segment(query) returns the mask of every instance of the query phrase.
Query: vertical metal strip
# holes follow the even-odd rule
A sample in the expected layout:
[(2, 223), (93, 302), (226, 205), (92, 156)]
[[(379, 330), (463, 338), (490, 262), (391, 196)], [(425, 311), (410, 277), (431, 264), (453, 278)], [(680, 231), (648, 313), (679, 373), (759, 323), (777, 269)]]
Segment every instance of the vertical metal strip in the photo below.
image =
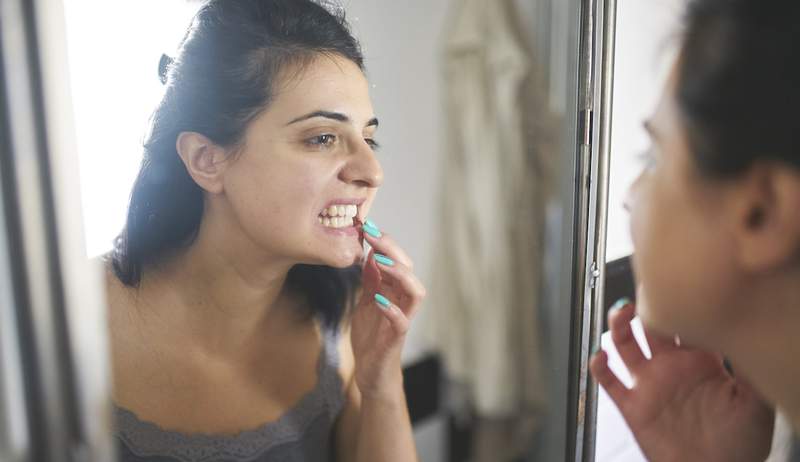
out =
[(598, 387), (588, 373), (588, 363), (591, 352), (598, 349), (603, 328), (606, 248), (611, 145), (611, 138), (616, 21), (616, 0), (602, 0), (597, 6), (598, 30), (596, 36), (601, 37), (597, 44), (596, 52), (599, 57), (595, 66), (598, 77), (596, 81), (596, 118), (593, 131), (596, 135), (592, 157), (596, 160), (592, 180), (594, 205), (592, 210), (594, 228), (591, 259), (592, 263), (589, 268), (590, 290), (588, 309), (589, 327), (584, 350), (586, 363), (582, 370), (586, 371), (586, 390), (584, 427), (584, 461), (594, 461), (597, 423), (597, 403)]
[(573, 312), (573, 337), (570, 365), (572, 380), (570, 385), (571, 411), (569, 460), (576, 462), (594, 461), (597, 388), (591, 379), (588, 366), (591, 353), (599, 343), (602, 326), (602, 299), (603, 295), (608, 187), (608, 176), (613, 78), (614, 35), (616, 16), (616, 0), (584, 0), (581, 72), (582, 128), (579, 143), (578, 201), (579, 207), (576, 212), (577, 234)]
[(586, 271), (590, 232), (590, 205), (591, 197), (589, 188), (591, 173), (591, 138), (593, 103), (594, 61), (595, 23), (594, 16), (596, 0), (581, 0), (581, 12), (580, 63), (578, 69), (579, 78), (578, 113), (576, 147), (575, 197), (576, 201), (574, 235), (573, 291), (571, 303), (571, 334), (569, 364), (569, 388), (568, 436), (565, 461), (581, 462), (583, 455), (585, 428), (585, 361), (583, 352), (586, 335), (585, 288), (587, 284)]

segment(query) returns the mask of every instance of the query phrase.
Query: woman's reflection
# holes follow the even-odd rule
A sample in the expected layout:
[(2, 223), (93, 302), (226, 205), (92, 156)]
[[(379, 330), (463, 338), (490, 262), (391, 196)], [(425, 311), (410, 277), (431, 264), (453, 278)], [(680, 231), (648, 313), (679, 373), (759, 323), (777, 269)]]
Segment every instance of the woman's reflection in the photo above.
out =
[[(619, 406), (648, 460), (763, 461), (770, 452), (773, 414), (761, 396), (788, 412), (796, 429), (800, 424), (798, 351), (800, 316), (800, 157), (795, 109), (800, 102), (799, 3), (792, 0), (695, 0), (690, 3), (682, 49), (661, 103), (647, 127), (653, 142), (648, 165), (630, 191), (631, 230), (636, 251), (634, 258), (636, 276), (643, 287), (638, 306), (623, 301), (610, 317), (611, 334), (620, 356), (634, 377), (635, 385), (629, 390), (610, 372), (603, 352), (593, 359), (592, 372)], [(653, 360), (647, 360), (635, 341), (629, 324), (637, 311), (646, 328)], [(730, 361), (726, 368), (722, 355), (697, 349), (723, 353)]]
[[(123, 460), (329, 460), (334, 452), (339, 460), (408, 461), (416, 458), (402, 385), (400, 354), (408, 326), (425, 293), (404, 250), (366, 218), (384, 176), (375, 153), (378, 122), (373, 113), (360, 48), (340, 14), (307, 0), (212, 0), (199, 9), (174, 59), (161, 62), (166, 91), (153, 116), (140, 171), (132, 192), (127, 221), (112, 253), (106, 256), (113, 356), (116, 429)], [(365, 259), (362, 243), (365, 239), (373, 249)]]

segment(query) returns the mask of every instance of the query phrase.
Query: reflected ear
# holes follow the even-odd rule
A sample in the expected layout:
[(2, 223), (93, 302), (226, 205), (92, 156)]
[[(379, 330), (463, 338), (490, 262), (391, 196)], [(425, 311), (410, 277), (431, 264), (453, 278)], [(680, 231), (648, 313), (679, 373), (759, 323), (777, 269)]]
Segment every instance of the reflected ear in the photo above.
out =
[(176, 142), (176, 149), (189, 174), (200, 187), (209, 192), (217, 194), (223, 192), (223, 176), (228, 165), (226, 161), (228, 157), (224, 149), (214, 143), (204, 135), (194, 132), (180, 132)]
[(795, 172), (789, 167), (772, 163), (757, 165), (751, 168), (736, 187), (737, 235), (740, 262), (747, 271), (758, 272), (772, 270), (795, 262), (800, 252), (800, 172)]

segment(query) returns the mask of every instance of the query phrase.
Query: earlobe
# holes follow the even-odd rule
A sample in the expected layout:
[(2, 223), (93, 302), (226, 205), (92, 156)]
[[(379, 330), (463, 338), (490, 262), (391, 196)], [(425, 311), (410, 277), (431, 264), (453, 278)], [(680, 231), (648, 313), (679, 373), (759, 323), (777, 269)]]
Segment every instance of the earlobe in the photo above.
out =
[(176, 141), (176, 149), (186, 168), (188, 173), (199, 186), (210, 193), (221, 193), (223, 189), (223, 177), (226, 166), (226, 155), (224, 149), (214, 143), (205, 136), (195, 132), (181, 132)]

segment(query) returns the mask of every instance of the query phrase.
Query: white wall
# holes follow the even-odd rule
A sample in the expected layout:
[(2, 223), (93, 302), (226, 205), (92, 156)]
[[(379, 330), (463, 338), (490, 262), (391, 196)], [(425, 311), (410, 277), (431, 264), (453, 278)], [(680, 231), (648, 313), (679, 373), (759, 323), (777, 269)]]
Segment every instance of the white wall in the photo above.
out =
[(102, 0), (64, 0), (70, 75), (64, 79), (70, 83), (74, 108), (87, 252), (92, 257), (110, 250), (112, 241), (124, 224), (129, 193), (142, 157), (142, 144), (149, 117), (160, 99), (163, 89), (158, 77), (158, 62), (162, 53), (173, 54), (197, 5), (178, 0), (148, 0), (134, 3)]
[[(363, 48), (374, 108), (381, 125), (376, 138), (384, 145), (378, 155), (385, 172), (385, 181), (370, 216), (382, 229), (393, 235), (414, 261), (416, 273), (423, 283), (431, 286), (431, 244), (435, 242), (436, 222), (435, 212), (439, 205), (437, 181), (440, 175), (439, 153), (446, 140), (441, 136), (443, 120), (440, 70), (441, 40), (445, 17), (450, 2), (442, 0), (344, 0), (350, 23)], [(405, 360), (410, 361), (418, 357), (428, 349), (421, 330), (412, 328), (406, 343)], [(415, 321), (415, 326), (425, 322), (429, 310), (425, 306)]]
[(628, 215), (622, 206), (628, 188), (641, 171), (642, 164), (637, 156), (649, 147), (649, 140), (642, 123), (654, 112), (678, 44), (684, 0), (618, 0), (612, 132), (611, 139), (611, 156), (608, 222), (607, 257), (609, 261), (631, 254), (633, 250), (628, 229)]

